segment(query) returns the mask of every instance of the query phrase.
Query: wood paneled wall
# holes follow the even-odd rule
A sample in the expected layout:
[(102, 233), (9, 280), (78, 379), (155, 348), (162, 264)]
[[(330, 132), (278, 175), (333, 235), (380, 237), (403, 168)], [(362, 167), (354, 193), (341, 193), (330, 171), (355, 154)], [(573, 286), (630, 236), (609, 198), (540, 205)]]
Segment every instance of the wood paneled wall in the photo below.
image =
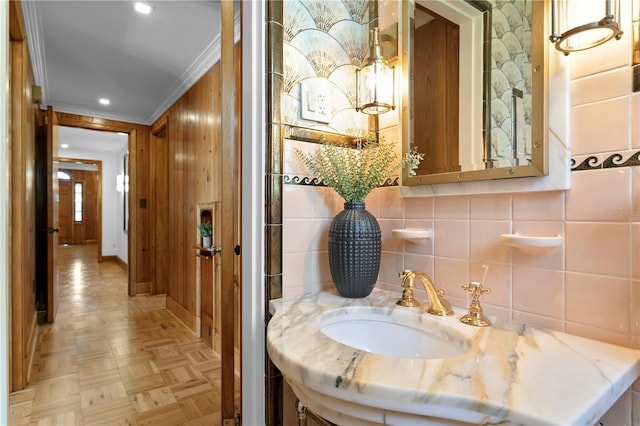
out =
[[(221, 197), (220, 185), (221, 147), (221, 125), (220, 114), (221, 104), (220, 63), (218, 62), (152, 125), (153, 147), (151, 170), (154, 184), (154, 193), (165, 194), (162, 186), (166, 185), (167, 201), (151, 200), (151, 215), (161, 221), (164, 213), (169, 226), (164, 233), (152, 237), (156, 253), (167, 253), (166, 274), (168, 278), (166, 283), (167, 307), (195, 332), (197, 319), (197, 251), (193, 246), (199, 244), (197, 225), (199, 218), (198, 204), (219, 202)], [(219, 245), (218, 230), (214, 228), (213, 243)], [(240, 282), (239, 267), (221, 265), (232, 268), (236, 271), (237, 282)], [(168, 211), (164, 212), (153, 210), (165, 205)], [(236, 80), (240, 78), (238, 65), (236, 72)], [(166, 148), (166, 158), (162, 152)], [(162, 180), (165, 173), (168, 179)]]
[[(167, 253), (167, 273), (168, 279), (166, 286), (168, 305), (187, 325), (195, 327), (197, 293), (196, 284), (196, 251), (193, 247), (200, 241), (197, 227), (199, 211), (197, 207), (199, 203), (209, 203), (219, 200), (220, 124), (220, 67), (217, 63), (165, 113), (152, 128), (166, 124), (166, 138), (156, 142), (166, 143), (167, 157), (160, 163), (152, 163), (151, 168), (156, 176), (156, 192), (162, 192), (161, 185), (167, 185), (167, 202), (157, 206), (165, 205), (169, 209), (166, 213), (169, 226), (163, 234), (155, 236), (158, 250)], [(157, 217), (162, 217), (162, 212), (153, 210), (156, 204), (152, 199), (152, 214)], [(165, 180), (161, 180), (164, 173), (169, 177)], [(163, 157), (154, 155), (155, 160)]]
[(32, 101), (32, 89), (34, 82), (23, 27), (21, 8), (19, 1), (9, 1), (10, 17), (10, 76), (9, 97), (10, 101), (9, 146), (11, 167), (9, 176), (11, 189), (10, 202), (10, 228), (9, 243), (10, 291), (11, 301), (9, 314), (12, 319), (9, 356), (10, 366), (9, 386), (11, 391), (23, 389), (27, 385), (30, 360), (34, 349), (37, 331), (35, 301), (35, 134), (38, 105)]

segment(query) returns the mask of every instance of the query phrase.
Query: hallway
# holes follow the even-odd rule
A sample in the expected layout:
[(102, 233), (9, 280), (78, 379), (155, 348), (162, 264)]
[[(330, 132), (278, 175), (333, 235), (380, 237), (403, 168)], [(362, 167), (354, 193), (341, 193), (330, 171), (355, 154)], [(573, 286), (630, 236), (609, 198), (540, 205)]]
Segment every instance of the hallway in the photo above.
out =
[(102, 424), (135, 425), (219, 425), (219, 388), (220, 358), (165, 309), (164, 295), (127, 297), (127, 276), (125, 271), (114, 262), (96, 263), (97, 249), (95, 245), (61, 247), (58, 251), (60, 270), (59, 309), (55, 323), (41, 326), (35, 353), (29, 386), (24, 390), (10, 395), (10, 425), (42, 424), (51, 425), (79, 425)]

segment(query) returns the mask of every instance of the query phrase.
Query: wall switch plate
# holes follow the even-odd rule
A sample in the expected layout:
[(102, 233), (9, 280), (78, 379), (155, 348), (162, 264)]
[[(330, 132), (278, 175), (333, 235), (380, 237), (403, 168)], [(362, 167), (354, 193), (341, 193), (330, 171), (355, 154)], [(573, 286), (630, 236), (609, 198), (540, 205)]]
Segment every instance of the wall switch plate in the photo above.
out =
[(329, 123), (331, 118), (332, 111), (331, 100), (327, 94), (317, 82), (312, 80), (303, 80), (300, 82), (301, 102), (300, 108), (302, 120), (303, 119), (314, 121), (322, 123)]

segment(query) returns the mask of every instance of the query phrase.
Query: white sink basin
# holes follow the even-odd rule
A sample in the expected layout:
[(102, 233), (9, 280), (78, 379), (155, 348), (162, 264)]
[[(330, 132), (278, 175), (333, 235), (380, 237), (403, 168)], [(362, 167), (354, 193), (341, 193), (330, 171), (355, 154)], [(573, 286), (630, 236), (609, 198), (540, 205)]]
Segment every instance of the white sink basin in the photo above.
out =
[(342, 312), (323, 316), (319, 321), (319, 328), (327, 336), (343, 344), (372, 353), (394, 357), (407, 358), (428, 359), (449, 358), (464, 354), (468, 350), (461, 346), (448, 341), (423, 329), (416, 328), (393, 322), (389, 315), (370, 309), (344, 308), (339, 311), (350, 310), (350, 315), (342, 315)]

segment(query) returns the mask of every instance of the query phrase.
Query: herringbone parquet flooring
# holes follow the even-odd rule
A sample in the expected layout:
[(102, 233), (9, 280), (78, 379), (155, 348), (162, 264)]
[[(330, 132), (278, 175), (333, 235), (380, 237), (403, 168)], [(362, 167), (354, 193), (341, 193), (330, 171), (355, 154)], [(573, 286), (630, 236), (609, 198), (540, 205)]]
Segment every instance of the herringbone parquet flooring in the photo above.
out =
[(166, 310), (164, 296), (127, 296), (126, 271), (113, 262), (96, 263), (96, 246), (62, 246), (59, 251), (60, 279), (59, 309), (55, 323), (41, 326), (28, 388), (10, 395), (10, 425), (214, 425), (220, 423), (220, 358)]

